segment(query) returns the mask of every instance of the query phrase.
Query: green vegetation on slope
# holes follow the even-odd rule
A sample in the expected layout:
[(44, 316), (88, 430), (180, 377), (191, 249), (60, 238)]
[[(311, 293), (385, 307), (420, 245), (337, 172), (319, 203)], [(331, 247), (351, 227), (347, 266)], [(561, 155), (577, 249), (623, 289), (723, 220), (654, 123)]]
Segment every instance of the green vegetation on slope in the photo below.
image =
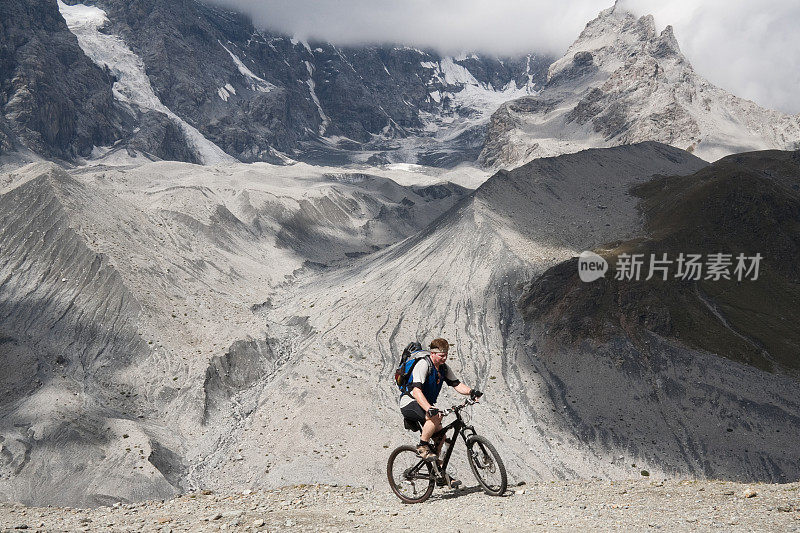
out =
[[(604, 339), (622, 333), (643, 346), (645, 330), (681, 340), (688, 345), (769, 371), (800, 372), (800, 326), (797, 321), (800, 303), (800, 152), (765, 151), (729, 156), (687, 177), (657, 177), (632, 189), (632, 193), (641, 198), (640, 207), (646, 221), (646, 237), (610, 244), (594, 250), (609, 261), (607, 277), (588, 284), (579, 281), (576, 258), (553, 267), (531, 283), (520, 302), (525, 317), (546, 323), (552, 335), (565, 335), (572, 340), (586, 337)], [(758, 280), (676, 280), (674, 263), (666, 281), (657, 276), (645, 282), (650, 254), (674, 260), (681, 254), (731, 253), (748, 255), (762, 254)], [(620, 253), (644, 254), (645, 262), (640, 281), (612, 279)]]

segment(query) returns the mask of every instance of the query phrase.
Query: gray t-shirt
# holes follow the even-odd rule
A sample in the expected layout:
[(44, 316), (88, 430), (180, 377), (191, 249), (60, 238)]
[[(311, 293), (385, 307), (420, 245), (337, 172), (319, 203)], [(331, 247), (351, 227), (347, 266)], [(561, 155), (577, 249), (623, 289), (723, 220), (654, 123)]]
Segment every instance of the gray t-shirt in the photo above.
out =
[[(427, 379), (431, 365), (427, 357), (424, 357), (415, 364), (409, 379), (409, 384), (412, 388), (416, 384), (422, 385)], [(440, 367), (440, 371), (444, 371), (442, 375), (445, 382), (451, 386), (455, 386), (460, 383), (451, 368), (445, 364)], [(410, 394), (403, 394), (400, 399), (400, 408), (404, 407), (410, 403), (416, 401)], [(415, 355), (423, 355), (419, 353)]]

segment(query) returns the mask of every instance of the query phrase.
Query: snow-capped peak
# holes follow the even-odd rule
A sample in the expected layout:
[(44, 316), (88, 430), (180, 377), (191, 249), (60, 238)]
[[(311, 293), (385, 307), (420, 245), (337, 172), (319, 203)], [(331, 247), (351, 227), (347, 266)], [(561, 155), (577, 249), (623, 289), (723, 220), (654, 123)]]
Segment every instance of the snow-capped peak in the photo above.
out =
[(652, 14), (638, 17), (616, 5), (601, 12), (599, 16), (588, 23), (577, 39), (568, 49), (564, 56), (552, 64), (548, 72), (548, 82), (561, 75), (575, 70), (575, 66), (592, 65), (601, 71), (609, 74), (617, 70), (630, 58), (642, 53), (665, 58), (669, 56), (678, 61), (684, 60), (671, 26), (667, 26), (659, 35)]
[(800, 144), (800, 117), (786, 115), (732, 95), (710, 83), (696, 73), (681, 51), (671, 25), (658, 32), (652, 15), (638, 17), (616, 5), (603, 11), (587, 25), (562, 58), (551, 64), (546, 85), (539, 94), (503, 105), (494, 115), (480, 159), (486, 165), (498, 167), (514, 167), (536, 157), (553, 156), (589, 148), (630, 144), (642, 141), (658, 141), (691, 151), (703, 159), (712, 160), (737, 152), (766, 149), (796, 149)]

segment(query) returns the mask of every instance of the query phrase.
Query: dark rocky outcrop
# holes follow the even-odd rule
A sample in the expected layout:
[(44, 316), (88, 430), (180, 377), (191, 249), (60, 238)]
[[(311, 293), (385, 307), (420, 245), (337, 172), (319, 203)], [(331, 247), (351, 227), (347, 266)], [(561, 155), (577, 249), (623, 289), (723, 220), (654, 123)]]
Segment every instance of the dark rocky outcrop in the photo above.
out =
[(149, 154), (159, 159), (181, 161), (193, 163), (200, 163), (195, 153), (188, 147), (183, 133), (175, 123), (162, 113), (154, 111), (150, 111), (142, 114), (137, 128), (131, 137), (126, 143), (126, 148), (143, 152)]
[(108, 145), (122, 137), (122, 114), (114, 105), (111, 87), (114, 79), (86, 57), (59, 12), (55, 0), (21, 0), (0, 3), (0, 105), (2, 112), (0, 119), (0, 152), (26, 147), (48, 158), (69, 160), (89, 155), (93, 146)]

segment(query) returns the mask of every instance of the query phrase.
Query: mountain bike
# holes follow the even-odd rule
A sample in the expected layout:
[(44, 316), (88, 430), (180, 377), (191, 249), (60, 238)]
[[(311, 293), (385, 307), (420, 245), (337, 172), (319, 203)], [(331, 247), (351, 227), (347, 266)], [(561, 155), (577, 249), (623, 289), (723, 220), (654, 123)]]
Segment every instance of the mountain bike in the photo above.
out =
[[(463, 403), (442, 411), (443, 417), (453, 413), (457, 419), (432, 435), (437, 449), (443, 439), (447, 448), (441, 461), (425, 461), (418, 455), (416, 446), (404, 445), (397, 448), (390, 455), (387, 467), (388, 481), (394, 493), (405, 503), (422, 503), (430, 497), (436, 484), (450, 484), (450, 479), (446, 471), (454, 446), (460, 435), (466, 446), (468, 463), (479, 484), (488, 495), (499, 496), (504, 494), (507, 487), (507, 477), (504, 465), (495, 447), (485, 438), (477, 434), (474, 428), (463, 420), (461, 412), (465, 407), (473, 405), (477, 401), (469, 399)], [(406, 428), (415, 431), (421, 431), (421, 427), (410, 427), (407, 423)], [(450, 430), (454, 431), (451, 436), (446, 435)]]

